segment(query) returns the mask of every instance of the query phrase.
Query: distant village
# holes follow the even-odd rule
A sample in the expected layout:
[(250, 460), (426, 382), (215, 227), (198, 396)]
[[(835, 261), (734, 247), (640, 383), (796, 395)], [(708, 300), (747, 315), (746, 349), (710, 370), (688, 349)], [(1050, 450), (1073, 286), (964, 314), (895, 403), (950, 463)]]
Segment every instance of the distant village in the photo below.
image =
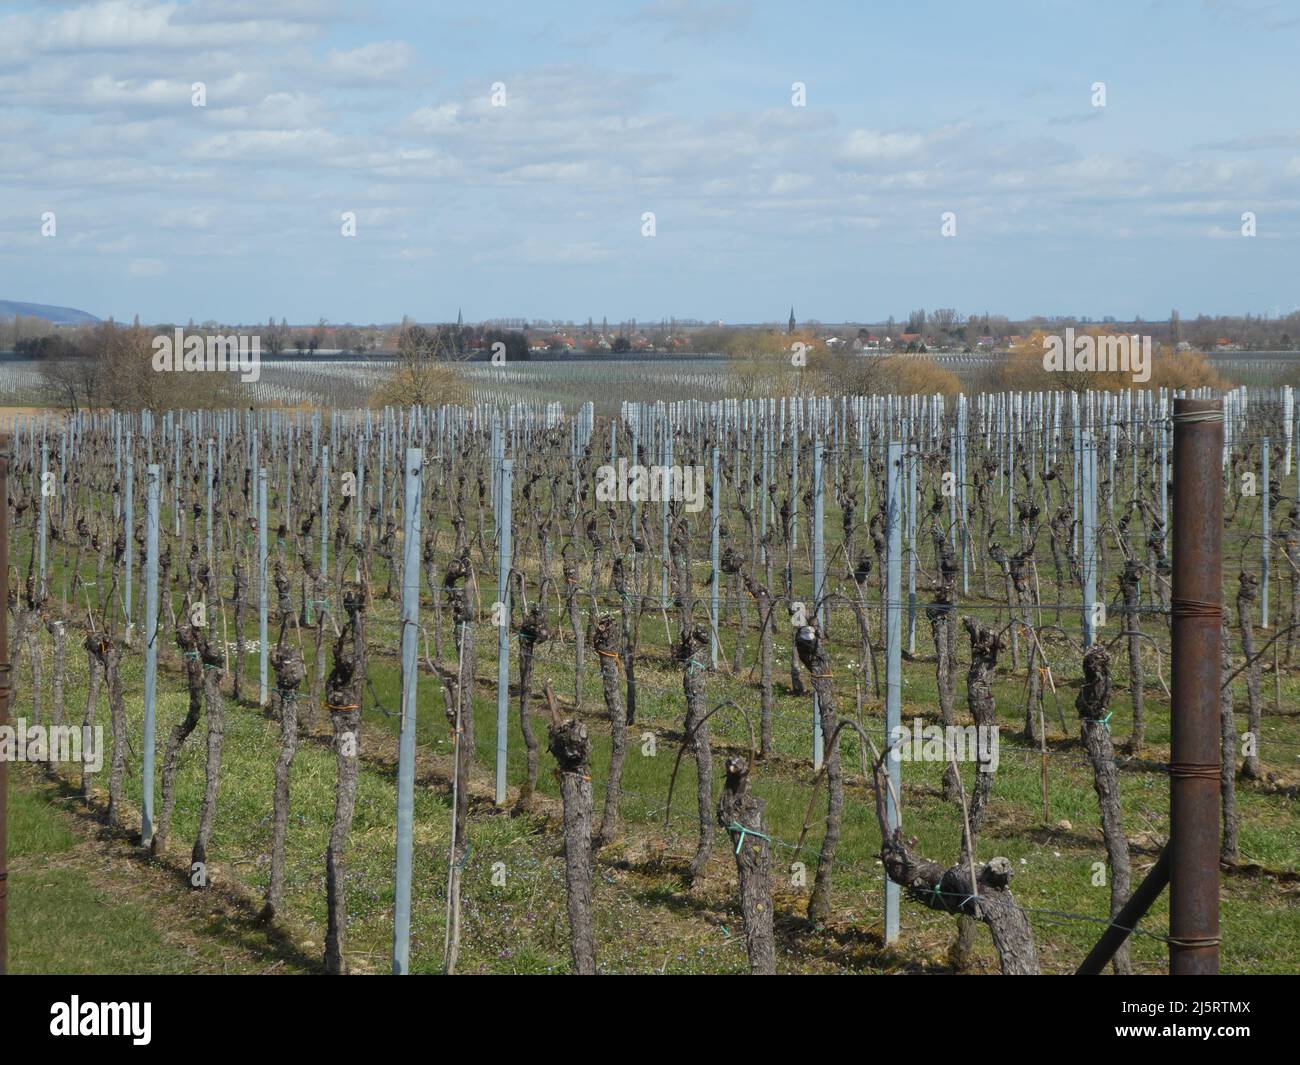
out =
[[(1068, 328), (1148, 335), (1177, 351), (1231, 352), (1256, 350), (1291, 351), (1300, 346), (1300, 311), (1280, 319), (1265, 316), (1217, 317), (1201, 316), (1184, 323), (1175, 312), (1164, 321), (1077, 317), (1037, 317), (1016, 322), (1003, 316), (981, 315), (961, 319), (952, 311), (914, 312), (901, 322), (892, 317), (881, 323), (824, 323), (814, 320), (798, 321), (792, 308), (785, 322), (745, 323), (670, 318), (651, 323), (628, 320), (620, 322), (499, 318), (468, 326), (459, 319), (455, 326), (435, 327), (459, 339), (462, 352), (486, 349), (485, 338), (504, 334), (522, 340), (530, 357), (638, 354), (714, 354), (734, 349), (738, 337), (768, 336), (784, 350), (784, 337), (828, 349), (868, 355), (943, 353), (947, 354), (1007, 352), (1036, 331), (1055, 332)], [(363, 334), (362, 347), (369, 352), (398, 350), (402, 327), (358, 329), (323, 325), (307, 333), (307, 350), (314, 339), (320, 351), (346, 351), (358, 332)], [(295, 331), (294, 346), (304, 354), (303, 331)]]
[(1300, 346), (1300, 310), (1287, 315), (1201, 316), (1183, 321), (1176, 310), (1163, 320), (1051, 316), (1017, 320), (990, 314), (962, 316), (952, 309), (915, 310), (899, 321), (891, 316), (883, 322), (833, 323), (797, 319), (793, 306), (785, 319), (754, 324), (672, 317), (649, 323), (632, 319), (617, 322), (500, 318), (468, 324), (458, 312), (456, 323), (420, 323), (408, 318), (399, 323), (360, 326), (319, 321), (313, 325), (291, 325), (283, 318), (260, 324), (229, 324), (212, 320), (128, 325), (64, 308), (49, 308), (80, 316), (75, 322), (37, 313), (0, 315), (0, 352), (27, 358), (73, 357), (89, 336), (107, 328), (184, 329), (189, 333), (231, 333), (259, 335), (263, 357), (383, 356), (414, 349), (445, 358), (483, 358), (497, 340), (506, 342), (510, 360), (522, 358), (732, 354), (742, 351), (781, 353), (791, 343), (861, 355), (1007, 352), (1035, 332), (1054, 333), (1067, 329), (1150, 335), (1155, 343), (1179, 351), (1225, 352), (1294, 351)]

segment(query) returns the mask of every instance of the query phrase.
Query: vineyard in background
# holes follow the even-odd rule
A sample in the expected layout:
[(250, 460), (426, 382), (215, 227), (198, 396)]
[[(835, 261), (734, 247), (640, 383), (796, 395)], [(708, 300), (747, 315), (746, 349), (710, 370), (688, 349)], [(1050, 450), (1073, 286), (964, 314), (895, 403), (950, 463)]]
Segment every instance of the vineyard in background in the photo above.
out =
[[(571, 407), (578, 396), (590, 399), (598, 416), (614, 416), (623, 401), (656, 402), (720, 401), (737, 396), (738, 381), (731, 360), (718, 354), (671, 358), (547, 358), (496, 365), (484, 360), (446, 363), (463, 386), (464, 400), (470, 404), (561, 403)], [(346, 410), (368, 406), (399, 364), (390, 356), (348, 358), (336, 355), (322, 358), (265, 357), (261, 362), (259, 381), (241, 386), (241, 394), (255, 405), (319, 407)], [(1296, 355), (1290, 352), (1219, 352), (1207, 361), (1229, 383), (1257, 388), (1273, 388), (1295, 383)], [(41, 407), (63, 403), (67, 397), (51, 385), (43, 361), (2, 357), (0, 361), (0, 392), (11, 406)], [(921, 360), (951, 374), (969, 393), (1006, 385), (996, 380), (1006, 357), (996, 352), (933, 353)], [(777, 364), (745, 382), (750, 396), (785, 394), (790, 388), (790, 367)], [(860, 356), (863, 365), (877, 361), (875, 356)]]

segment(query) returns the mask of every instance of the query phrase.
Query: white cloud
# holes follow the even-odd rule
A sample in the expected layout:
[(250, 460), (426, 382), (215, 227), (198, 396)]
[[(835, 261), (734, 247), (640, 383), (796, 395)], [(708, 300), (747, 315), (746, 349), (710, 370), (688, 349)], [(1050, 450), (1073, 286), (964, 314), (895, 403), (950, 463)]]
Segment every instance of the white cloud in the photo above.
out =
[(448, 102), (440, 105), (421, 108), (411, 114), (408, 120), (408, 128), (414, 131), (424, 133), (436, 133), (448, 131), (456, 127), (461, 105), (455, 102)]
[(774, 194), (779, 195), (804, 189), (812, 185), (812, 177), (806, 173), (783, 173), (775, 176), (772, 180), (769, 190)]
[(309, 39), (318, 31), (294, 22), (252, 14), (237, 20), (203, 21), (176, 2), (154, 3), (147, 0), (106, 0), (52, 13), (45, 11), (25, 12), (0, 18), (0, 56), (24, 56), (33, 53), (79, 52), (88, 53), (123, 50), (157, 52), (163, 49), (192, 51), (212, 47), (281, 44)]
[(277, 92), (266, 95), (257, 103), (230, 107), (212, 106), (211, 100), (204, 116), (209, 121), (220, 125), (246, 129), (298, 129), (319, 126), (329, 119), (330, 113), (323, 101), (314, 95), (300, 92)]
[(870, 161), (896, 161), (916, 155), (926, 143), (923, 135), (912, 133), (886, 133), (870, 130), (856, 129), (850, 134), (842, 153), (847, 159)]
[(194, 143), (185, 153), (188, 158), (200, 160), (267, 160), (294, 167), (315, 166), (334, 161), (343, 156), (351, 145), (345, 138), (323, 129), (244, 130), (219, 134)]
[(399, 84), (405, 79), (416, 58), (414, 49), (404, 41), (378, 41), (368, 43), (350, 50), (330, 50), (312, 74), (321, 76), (333, 84), (356, 86), (391, 84)]
[(753, 4), (747, 0), (735, 0), (731, 2), (705, 2), (701, 0), (654, 0), (640, 9), (635, 19), (660, 26), (665, 40), (692, 38), (707, 40), (741, 31), (749, 25), (753, 14)]
[(156, 222), (159, 227), (171, 229), (190, 229), (199, 230), (209, 228), (214, 214), (212, 208), (201, 208), (197, 206), (187, 206), (182, 208), (167, 209), (160, 212), (157, 217)]

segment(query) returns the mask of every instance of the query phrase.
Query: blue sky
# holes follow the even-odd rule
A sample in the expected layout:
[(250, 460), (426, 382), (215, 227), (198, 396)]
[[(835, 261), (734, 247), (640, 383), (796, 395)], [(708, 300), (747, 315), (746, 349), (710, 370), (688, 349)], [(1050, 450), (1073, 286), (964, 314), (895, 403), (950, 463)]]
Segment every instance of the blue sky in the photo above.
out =
[[(113, 0), (96, 3), (0, 3), (0, 297), (75, 306), (100, 315), (162, 320), (358, 322), (500, 317), (779, 320), (793, 303), (801, 320), (880, 320), (924, 305), (968, 313), (1116, 315), (1289, 312), (1296, 309), (1300, 206), (1300, 5), (1274, 2), (790, 3), (690, 0), (619, 3), (334, 3), (323, 0)], [(192, 83), (206, 85), (206, 107), (192, 107)], [(1255, 212), (1257, 236), (1240, 234), (1245, 211)], [(942, 214), (956, 214), (956, 236), (941, 236)], [(806, 107), (792, 106), (792, 83), (806, 85)], [(356, 237), (340, 235), (347, 211), (356, 213)], [(43, 213), (55, 213), (56, 235), (41, 235)], [(1105, 82), (1105, 107), (1093, 107), (1093, 83)], [(655, 236), (642, 236), (644, 212), (655, 213)], [(493, 83), (504, 85), (504, 106), (493, 106)]]

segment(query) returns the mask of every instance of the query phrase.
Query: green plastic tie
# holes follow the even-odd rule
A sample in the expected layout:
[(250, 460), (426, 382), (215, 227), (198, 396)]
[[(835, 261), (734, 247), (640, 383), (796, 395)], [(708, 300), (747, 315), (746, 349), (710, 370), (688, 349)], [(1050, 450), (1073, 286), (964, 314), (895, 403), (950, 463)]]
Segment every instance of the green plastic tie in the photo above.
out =
[(771, 837), (755, 829), (749, 828), (737, 822), (733, 822), (728, 828), (729, 831), (739, 832), (740, 836), (736, 844), (735, 852), (738, 856), (748, 834), (771, 843)]

